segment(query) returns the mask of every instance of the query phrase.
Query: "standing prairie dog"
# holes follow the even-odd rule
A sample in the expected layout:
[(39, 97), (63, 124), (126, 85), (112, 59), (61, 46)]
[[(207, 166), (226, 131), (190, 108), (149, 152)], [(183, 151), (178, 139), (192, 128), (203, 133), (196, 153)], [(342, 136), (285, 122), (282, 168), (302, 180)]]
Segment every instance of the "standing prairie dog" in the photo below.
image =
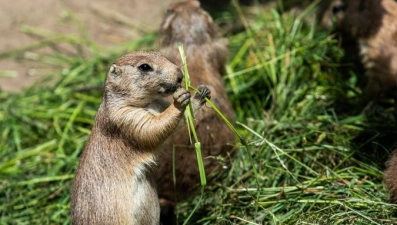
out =
[(360, 50), (361, 60), (368, 74), (368, 81), (366, 89), (366, 93), (367, 100), (375, 99), (384, 94), (388, 94), (396, 98), (397, 96), (397, 2), (393, 0), (333, 0), (324, 15), (322, 19), (322, 24), (326, 27), (330, 27), (335, 21), (337, 30), (347, 35), (356, 40), (359, 45)]
[[(99, 108), (91, 134), (80, 160), (73, 183), (71, 203), (71, 215), (73, 224), (91, 224), (134, 225), (139, 224), (158, 225), (160, 213), (158, 199), (153, 180), (148, 171), (155, 161), (157, 151), (165, 140), (172, 134), (183, 117), (186, 105), (191, 101), (193, 108), (198, 109), (205, 102), (204, 97), (210, 98), (209, 89), (205, 86), (199, 86), (200, 94), (196, 94), (190, 101), (190, 93), (180, 87), (183, 75), (180, 69), (168, 60), (158, 51), (138, 51), (121, 56), (112, 66), (108, 73), (102, 102)], [(173, 94), (173, 104), (165, 102), (163, 98)]]
[[(224, 68), (229, 53), (226, 39), (222, 38), (210, 15), (200, 7), (200, 1), (188, 0), (171, 4), (161, 25), (160, 32), (160, 43), (162, 53), (172, 62), (178, 65), (182, 64), (177, 46), (179, 42), (183, 44), (187, 59), (187, 64), (192, 86), (196, 86), (201, 83), (206, 83), (210, 89), (213, 102), (230, 121), (234, 121), (234, 112), (221, 77), (225, 74)], [(164, 151), (159, 155), (161, 159), (155, 172), (159, 196), (163, 202), (174, 203), (175, 199), (180, 200), (188, 196), (194, 188), (200, 185), (199, 174), (194, 146), (190, 144), (189, 137), (185, 135), (187, 131), (186, 126), (178, 129), (164, 144)], [(206, 174), (214, 173), (221, 163), (215, 157), (219, 156), (225, 158), (232, 149), (235, 136), (214, 110), (207, 106), (200, 108), (196, 121), (196, 127), (197, 135), (201, 143)], [(175, 159), (176, 189), (174, 186), (172, 174), (172, 154), (175, 149)]]

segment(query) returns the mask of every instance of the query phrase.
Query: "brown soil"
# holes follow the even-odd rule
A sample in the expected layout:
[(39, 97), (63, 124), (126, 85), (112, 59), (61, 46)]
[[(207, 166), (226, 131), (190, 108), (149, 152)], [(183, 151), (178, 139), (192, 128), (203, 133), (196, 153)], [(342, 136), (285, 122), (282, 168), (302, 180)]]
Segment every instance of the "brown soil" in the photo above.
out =
[[(111, 1), (101, 0), (92, 1), (84, 0), (44, 0), (16, 1), (0, 0), (0, 34), (0, 53), (8, 51), (28, 45), (38, 41), (38, 38), (28, 34), (22, 30), (27, 26), (65, 34), (79, 34), (78, 23), (81, 23), (87, 32), (88, 37), (98, 44), (105, 46), (111, 46), (135, 39), (139, 38), (142, 34), (139, 28), (147, 32), (153, 31), (159, 28), (160, 23), (169, 3), (179, 1), (177, 0), (115, 0)], [(8, 59), (0, 58), (0, 90), (14, 92), (18, 91), (30, 85), (43, 75), (48, 74), (48, 68), (44, 65), (21, 59)], [(8, 74), (6, 78), (4, 74)]]

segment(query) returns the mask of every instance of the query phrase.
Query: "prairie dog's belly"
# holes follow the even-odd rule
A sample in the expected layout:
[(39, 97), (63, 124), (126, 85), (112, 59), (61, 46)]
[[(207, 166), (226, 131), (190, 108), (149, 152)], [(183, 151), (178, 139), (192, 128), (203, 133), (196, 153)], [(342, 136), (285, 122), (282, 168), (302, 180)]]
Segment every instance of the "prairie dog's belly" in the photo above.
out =
[[(133, 194), (132, 203), (132, 208), (131, 212), (134, 212), (132, 216), (134, 220), (132, 224), (139, 224), (158, 225), (159, 223), (160, 207), (158, 203), (157, 193), (152, 183), (154, 181), (148, 180), (151, 178), (146, 177), (142, 179), (138, 177), (134, 183), (137, 184)], [(142, 218), (138, 222), (137, 218)]]
[(157, 115), (161, 113), (167, 108), (168, 108), (171, 103), (171, 100), (169, 101), (163, 99), (159, 99), (154, 101), (145, 108), (151, 113), (155, 115)]

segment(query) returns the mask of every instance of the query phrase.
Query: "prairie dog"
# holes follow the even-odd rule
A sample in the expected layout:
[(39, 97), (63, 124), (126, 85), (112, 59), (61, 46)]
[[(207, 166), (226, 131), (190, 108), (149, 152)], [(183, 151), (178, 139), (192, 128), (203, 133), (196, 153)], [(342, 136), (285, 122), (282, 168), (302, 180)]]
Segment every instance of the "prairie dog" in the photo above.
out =
[[(160, 43), (162, 53), (172, 62), (178, 65), (181, 63), (177, 45), (183, 43), (187, 59), (187, 64), (192, 85), (195, 86), (203, 82), (207, 84), (210, 89), (213, 102), (230, 121), (234, 121), (234, 112), (221, 77), (225, 74), (224, 68), (229, 53), (226, 39), (222, 38), (210, 15), (200, 7), (200, 1), (190, 0), (171, 4), (160, 27)], [(164, 144), (164, 152), (160, 155), (159, 166), (155, 172), (158, 189), (159, 197), (170, 202), (175, 202), (175, 197), (180, 200), (186, 197), (196, 187), (200, 184), (199, 173), (197, 165), (197, 160), (194, 148), (186, 134), (188, 129), (184, 127), (177, 130)], [(207, 174), (215, 172), (220, 163), (214, 157), (219, 156), (226, 158), (228, 153), (232, 150), (232, 145), (235, 140), (234, 135), (213, 109), (206, 107), (201, 107), (196, 118), (196, 128), (198, 137), (201, 143), (205, 169)], [(172, 157), (173, 147), (175, 151), (176, 190), (174, 186), (172, 174)]]
[[(190, 93), (180, 87), (183, 75), (180, 69), (168, 60), (158, 51), (137, 51), (122, 56), (111, 66), (106, 79), (103, 99), (98, 111), (90, 137), (82, 154), (75, 176), (72, 190), (71, 207), (72, 224), (110, 224), (114, 225), (139, 224), (159, 224), (160, 211), (157, 194), (151, 177), (148, 171), (155, 162), (157, 151), (166, 138), (170, 136), (178, 125), (183, 117), (186, 105), (191, 101), (194, 108), (199, 108), (204, 102), (204, 97), (210, 98), (209, 89), (205, 86), (199, 86), (200, 93), (190, 99)], [(173, 104), (166, 102), (163, 98), (173, 94)]]
[(393, 204), (397, 204), (397, 148), (392, 154), (390, 158), (387, 162), (386, 165), (386, 169), (384, 175), (384, 181), (387, 188), (390, 194), (390, 200)]
[(322, 24), (327, 27), (330, 27), (334, 17), (337, 30), (347, 35), (356, 40), (359, 45), (360, 50), (361, 60), (368, 74), (368, 81), (366, 89), (366, 93), (367, 100), (375, 99), (384, 94), (391, 94), (395, 99), (397, 95), (397, 3), (393, 0), (334, 0), (331, 3), (322, 20)]

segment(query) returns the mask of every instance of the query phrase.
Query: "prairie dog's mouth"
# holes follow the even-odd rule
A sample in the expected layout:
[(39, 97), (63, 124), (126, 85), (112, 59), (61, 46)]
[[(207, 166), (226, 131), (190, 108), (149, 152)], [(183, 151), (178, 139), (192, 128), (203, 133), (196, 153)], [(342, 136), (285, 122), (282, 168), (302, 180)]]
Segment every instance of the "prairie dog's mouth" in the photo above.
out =
[(159, 88), (158, 93), (159, 94), (165, 96), (167, 96), (173, 94), (179, 87), (180, 89), (180, 84), (169, 84), (167, 85), (163, 85)]

